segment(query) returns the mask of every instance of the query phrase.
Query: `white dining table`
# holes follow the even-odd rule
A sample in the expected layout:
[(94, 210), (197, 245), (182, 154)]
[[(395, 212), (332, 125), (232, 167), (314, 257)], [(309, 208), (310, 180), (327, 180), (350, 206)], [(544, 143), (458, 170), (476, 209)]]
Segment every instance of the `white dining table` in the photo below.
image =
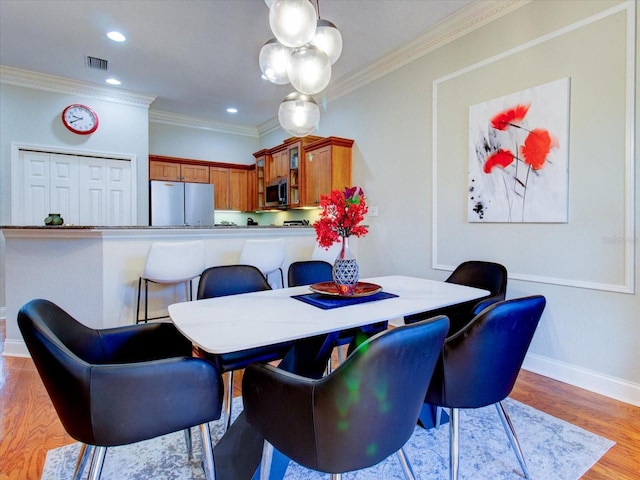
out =
[[(395, 297), (324, 310), (291, 297), (311, 293), (308, 286), (285, 288), (178, 303), (169, 306), (169, 315), (179, 331), (195, 345), (212, 355), (223, 354), (258, 347), (314, 337), (381, 322), (402, 323), (402, 317), (475, 300), (490, 295), (489, 291), (451, 283), (407, 276), (394, 275), (361, 279), (361, 281), (379, 285), (382, 291), (396, 295)], [(259, 478), (259, 467), (263, 440), (241, 414), (214, 447), (216, 478), (220, 480), (246, 480)], [(282, 479), (289, 460), (276, 450), (269, 474), (269, 479)]]
[(393, 275), (361, 279), (361, 281), (382, 286), (382, 291), (397, 295), (397, 297), (325, 310), (291, 298), (295, 295), (311, 293), (308, 286), (278, 289), (178, 303), (168, 306), (170, 318), (182, 334), (203, 350), (212, 354), (220, 354), (300, 339), (384, 321), (391, 321), (409, 315), (428, 311), (481, 298), (490, 295), (489, 291), (452, 283), (407, 276)]

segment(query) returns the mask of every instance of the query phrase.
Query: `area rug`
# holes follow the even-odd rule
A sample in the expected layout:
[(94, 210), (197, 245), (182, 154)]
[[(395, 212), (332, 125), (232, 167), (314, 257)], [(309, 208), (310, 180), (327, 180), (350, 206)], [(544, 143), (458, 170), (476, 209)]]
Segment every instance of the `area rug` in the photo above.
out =
[[(611, 441), (511, 399), (506, 399), (506, 405), (517, 432), (531, 475), (533, 479), (577, 480), (605, 453), (615, 444)], [(196, 427), (193, 431), (194, 447), (193, 461), (188, 460), (182, 431), (132, 445), (108, 449), (101, 480), (205, 480), (201, 465), (201, 446), (199, 440), (199, 432)], [(491, 406), (480, 409), (460, 411), (460, 478), (470, 480), (506, 480), (523, 478), (516, 457), (512, 451), (495, 408)], [(448, 424), (436, 429), (426, 430), (418, 426), (405, 448), (417, 478), (425, 480), (448, 480)], [(77, 443), (49, 451), (41, 480), (72, 479), (79, 448)], [(393, 455), (374, 467), (342, 475), (344, 480), (372, 480), (403, 479), (404, 475), (396, 456)], [(311, 471), (291, 462), (285, 474), (286, 480), (304, 480), (327, 479), (327, 475)], [(214, 443), (220, 438), (221, 422), (212, 422), (211, 430)], [(241, 398), (235, 398), (233, 412), (237, 415), (242, 409)]]

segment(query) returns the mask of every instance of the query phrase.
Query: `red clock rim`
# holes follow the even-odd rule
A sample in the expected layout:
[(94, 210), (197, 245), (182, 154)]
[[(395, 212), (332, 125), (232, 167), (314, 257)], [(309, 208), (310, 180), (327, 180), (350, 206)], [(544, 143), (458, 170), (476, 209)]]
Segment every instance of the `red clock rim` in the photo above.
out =
[[(99, 123), (99, 118), (93, 109), (83, 104), (69, 104), (62, 112), (61, 117), (63, 125), (70, 131), (76, 134), (87, 135), (93, 133), (97, 130)], [(91, 129), (86, 131), (82, 131), (75, 129), (70, 125), (68, 123), (65, 117), (65, 113), (70, 109), (76, 107), (80, 107), (86, 109), (91, 112), (95, 119), (95, 124)]]

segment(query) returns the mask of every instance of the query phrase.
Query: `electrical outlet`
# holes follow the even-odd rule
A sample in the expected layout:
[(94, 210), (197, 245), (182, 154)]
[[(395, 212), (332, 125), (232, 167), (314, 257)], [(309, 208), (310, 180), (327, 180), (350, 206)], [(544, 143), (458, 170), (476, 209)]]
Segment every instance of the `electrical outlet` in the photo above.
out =
[(370, 206), (368, 210), (368, 215), (372, 217), (377, 217), (378, 215), (378, 206)]

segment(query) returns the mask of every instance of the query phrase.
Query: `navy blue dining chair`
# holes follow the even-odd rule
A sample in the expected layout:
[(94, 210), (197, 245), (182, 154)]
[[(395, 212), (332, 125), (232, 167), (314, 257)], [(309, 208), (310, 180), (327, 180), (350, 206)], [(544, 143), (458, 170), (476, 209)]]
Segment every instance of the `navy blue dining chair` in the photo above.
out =
[(546, 304), (545, 297), (538, 295), (508, 300), (492, 304), (475, 317), (461, 330), (446, 339), (440, 358), (433, 373), (425, 399), (427, 404), (450, 409), (450, 480), (458, 479), (459, 463), (459, 409), (472, 409), (495, 405), (512, 448), (527, 479), (530, 475), (514, 428), (503, 401), (510, 394)]
[[(288, 272), (288, 286), (293, 287), (300, 286), (329, 281), (333, 281), (333, 266), (328, 262), (320, 260), (305, 260), (291, 263)], [(343, 357), (342, 346), (349, 345), (348, 351), (352, 351), (356, 346), (367, 338), (387, 329), (386, 321), (374, 324), (346, 330), (337, 335), (337, 337), (333, 342), (333, 347), (338, 347), (338, 363), (342, 363)], [(330, 373), (332, 369), (332, 359), (329, 358), (327, 364), (327, 371)]]
[[(271, 286), (258, 268), (251, 265), (226, 265), (210, 267), (204, 270), (201, 275), (197, 295), (197, 300), (247, 293), (267, 290), (271, 290)], [(211, 361), (217, 366), (221, 373), (226, 373), (224, 406), (225, 428), (229, 428), (232, 411), (233, 385), (234, 371), (243, 369), (252, 362), (268, 362), (282, 359), (292, 346), (294, 342), (286, 342), (278, 344), (260, 347), (223, 354), (210, 354), (200, 350), (199, 354)], [(260, 317), (260, 312), (256, 312), (256, 316)]]
[(485, 308), (491, 304), (505, 299), (507, 287), (507, 270), (503, 265), (493, 262), (473, 260), (460, 263), (444, 282), (468, 286), (488, 290), (490, 294), (480, 299), (446, 307), (423, 313), (405, 317), (405, 323), (410, 323), (436, 315), (446, 315), (450, 320), (450, 326), (449, 337), (460, 330), (479, 313)]
[(74, 477), (78, 479), (88, 459), (92, 457), (87, 478), (99, 480), (108, 448), (142, 441), (183, 430), (191, 457), (191, 427), (199, 425), (202, 438), (205, 473), (207, 480), (215, 479), (213, 448), (208, 423), (220, 418), (222, 402), (222, 377), (212, 363), (191, 356), (191, 343), (183, 337), (171, 323), (149, 323), (98, 330), (83, 325), (61, 308), (48, 300), (36, 299), (25, 304), (18, 313), (18, 325), (36, 367), (65, 431), (82, 444)]
[(365, 468), (375, 465), (394, 453), (397, 454), (406, 477), (413, 480), (414, 476), (403, 447), (415, 430), (416, 424), (434, 366), (441, 351), (449, 323), (447, 317), (438, 317), (409, 325), (393, 328), (375, 335), (358, 346), (347, 359), (330, 374), (319, 379), (303, 377), (269, 365), (252, 364), (246, 368), (243, 378), (243, 397), (246, 421), (265, 438), (261, 469), (261, 475), (267, 470), (274, 448), (290, 459), (307, 468), (331, 474), (333, 480), (339, 479), (342, 473)]

